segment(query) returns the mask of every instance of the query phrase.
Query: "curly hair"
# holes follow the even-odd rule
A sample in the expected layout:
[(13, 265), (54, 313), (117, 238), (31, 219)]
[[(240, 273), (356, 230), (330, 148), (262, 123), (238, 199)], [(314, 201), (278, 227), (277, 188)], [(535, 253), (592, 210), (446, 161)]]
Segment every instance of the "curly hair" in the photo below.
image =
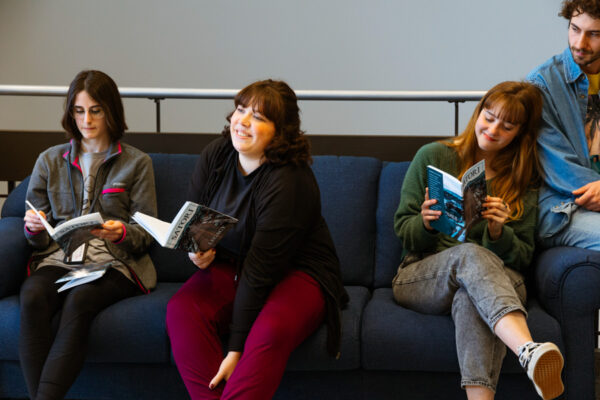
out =
[(540, 172), (541, 168), (539, 162), (536, 142), (541, 119), (543, 100), (540, 90), (531, 83), (508, 81), (498, 84), (489, 90), (480, 101), (476, 107), (464, 131), (456, 138), (446, 144), (457, 152), (460, 163), (460, 171), (459, 178), (477, 161), (476, 156), (478, 145), (475, 132), (475, 126), (480, 114), (484, 109), (495, 110), (498, 118), (521, 126), (517, 136), (504, 148), (496, 156), (491, 163), (492, 170), (497, 171), (497, 175), (491, 182), (492, 195), (502, 197), (508, 204), (512, 212), (510, 219), (515, 220), (520, 218), (524, 210), (523, 198), (530, 187), (539, 187), (541, 180)]
[(596, 0), (563, 0), (561, 11), (559, 12), (559, 16), (561, 16), (568, 20), (570, 20), (574, 15), (578, 15), (584, 13), (589, 15), (595, 19), (600, 19), (600, 3)]
[(73, 116), (73, 109), (76, 97), (81, 91), (86, 91), (91, 98), (98, 102), (104, 111), (108, 132), (112, 141), (116, 141), (122, 137), (127, 127), (125, 120), (123, 103), (116, 83), (106, 74), (100, 71), (94, 70), (85, 70), (78, 73), (71, 83), (68, 90), (65, 102), (62, 120), (62, 125), (66, 132), (68, 138), (72, 138), (81, 142), (82, 135), (78, 128), (75, 120)]
[[(255, 82), (242, 89), (235, 97), (234, 102), (236, 108), (240, 105), (244, 107), (251, 106), (275, 124), (275, 135), (264, 151), (266, 161), (274, 165), (282, 165), (290, 163), (295, 165), (310, 164), (312, 160), (310, 153), (310, 144), (300, 127), (300, 111), (295, 93), (285, 82), (269, 79)], [(222, 135), (231, 141), (230, 128), (230, 123), (223, 128)], [(227, 122), (231, 122), (232, 111), (227, 117)]]

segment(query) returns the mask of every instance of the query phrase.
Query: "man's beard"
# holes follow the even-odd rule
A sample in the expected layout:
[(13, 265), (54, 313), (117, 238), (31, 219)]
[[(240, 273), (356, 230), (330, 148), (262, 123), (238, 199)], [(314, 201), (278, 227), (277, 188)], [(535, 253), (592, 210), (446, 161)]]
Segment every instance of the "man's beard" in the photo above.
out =
[[(587, 51), (575, 48), (570, 45), (570, 48), (573, 58), (578, 65), (582, 67), (585, 67), (599, 60), (600, 58), (600, 53), (595, 53), (591, 51)], [(583, 56), (577, 56), (574, 51), (579, 51), (583, 53)]]

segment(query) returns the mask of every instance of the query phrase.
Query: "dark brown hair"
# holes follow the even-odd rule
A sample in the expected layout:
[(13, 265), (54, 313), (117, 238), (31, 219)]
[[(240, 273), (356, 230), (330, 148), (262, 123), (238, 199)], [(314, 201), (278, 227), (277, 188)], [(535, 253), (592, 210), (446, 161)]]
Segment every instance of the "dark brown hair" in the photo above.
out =
[(563, 0), (561, 11), (560, 10), (559, 15), (570, 21), (572, 17), (584, 13), (589, 15), (595, 19), (600, 19), (600, 2), (597, 0)]
[(520, 130), (511, 142), (496, 155), (490, 166), (497, 174), (491, 182), (491, 195), (501, 197), (509, 206), (512, 211), (510, 218), (517, 219), (521, 217), (524, 210), (522, 199), (530, 188), (539, 186), (541, 168), (539, 162), (536, 143), (542, 111), (543, 100), (539, 89), (530, 83), (509, 81), (500, 83), (489, 90), (480, 101), (476, 107), (464, 131), (456, 139), (445, 143), (456, 150), (460, 161), (460, 171), (459, 178), (477, 161), (476, 157), (478, 146), (475, 130), (476, 123), (480, 114), (484, 109), (493, 110), (498, 118), (514, 124), (520, 124)]
[(72, 113), (76, 96), (82, 91), (86, 91), (91, 98), (98, 102), (104, 112), (107, 128), (112, 142), (121, 138), (127, 128), (125, 120), (123, 104), (116, 83), (106, 74), (100, 71), (94, 70), (85, 70), (78, 73), (70, 85), (68, 91), (64, 107), (64, 113), (62, 119), (62, 125), (67, 133), (67, 137), (80, 141), (82, 137)]
[[(285, 82), (269, 79), (255, 82), (242, 89), (235, 97), (234, 102), (236, 108), (240, 105), (244, 107), (250, 106), (275, 124), (275, 134), (270, 144), (265, 148), (264, 153), (267, 162), (277, 165), (281, 165), (291, 163), (296, 165), (307, 164), (312, 161), (310, 154), (310, 144), (300, 127), (300, 112), (295, 93)], [(222, 132), (223, 136), (230, 139), (230, 125), (226, 125)], [(227, 117), (227, 121), (231, 122), (232, 111)]]

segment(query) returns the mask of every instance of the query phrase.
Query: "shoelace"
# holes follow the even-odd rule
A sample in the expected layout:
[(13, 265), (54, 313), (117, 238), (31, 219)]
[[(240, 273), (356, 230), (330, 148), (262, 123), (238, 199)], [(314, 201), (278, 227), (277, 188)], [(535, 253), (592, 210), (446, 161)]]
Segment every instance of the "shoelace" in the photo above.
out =
[(527, 369), (528, 364), (531, 359), (532, 354), (540, 345), (540, 343), (528, 342), (519, 347), (519, 353), (518, 358), (521, 365), (524, 369)]

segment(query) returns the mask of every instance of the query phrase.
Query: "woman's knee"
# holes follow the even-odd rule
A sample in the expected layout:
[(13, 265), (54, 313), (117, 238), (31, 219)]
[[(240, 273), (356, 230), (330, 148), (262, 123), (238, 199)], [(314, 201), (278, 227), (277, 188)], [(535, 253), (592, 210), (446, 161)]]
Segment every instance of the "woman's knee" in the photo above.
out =
[(22, 285), (19, 298), (20, 298), (20, 306), (22, 310), (39, 309), (48, 304), (48, 298), (51, 294), (50, 291), (54, 291), (56, 289), (47, 286), (33, 278), (28, 278)]
[(212, 331), (217, 331), (221, 329), (226, 329), (230, 318), (231, 310), (227, 307), (221, 307), (211, 303), (210, 299), (206, 299), (196, 292), (179, 290), (167, 303), (166, 318), (167, 329), (170, 335), (180, 329), (192, 328), (196, 330), (201, 329), (208, 329)]
[(455, 256), (459, 257), (461, 266), (469, 265), (469, 268), (490, 269), (500, 269), (504, 268), (504, 263), (498, 256), (491, 251), (479, 245), (472, 243), (466, 243), (455, 247)]

